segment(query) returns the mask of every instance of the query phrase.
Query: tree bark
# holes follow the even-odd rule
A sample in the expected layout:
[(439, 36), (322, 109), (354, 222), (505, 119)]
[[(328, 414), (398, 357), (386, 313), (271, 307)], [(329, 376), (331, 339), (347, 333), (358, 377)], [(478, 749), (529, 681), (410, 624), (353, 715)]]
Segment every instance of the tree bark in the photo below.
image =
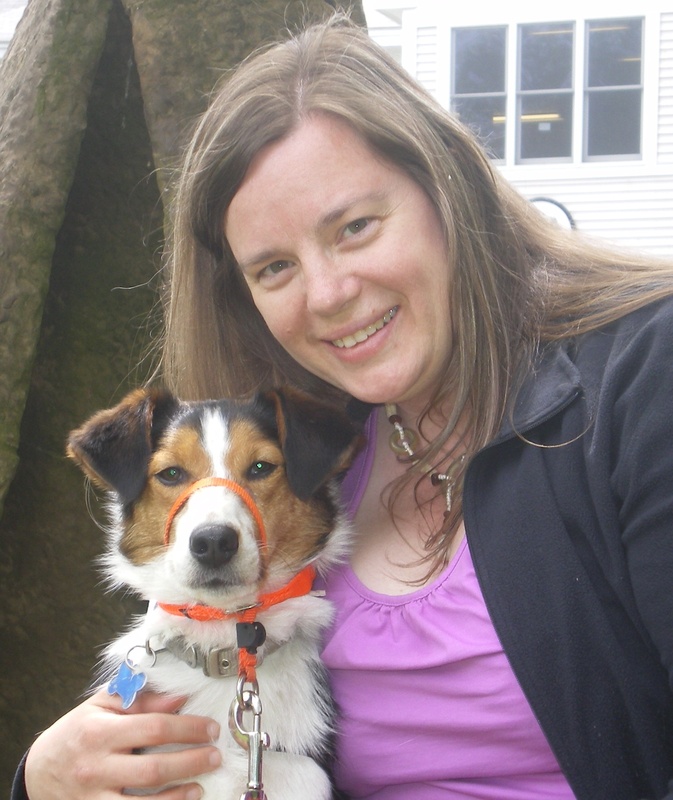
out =
[[(79, 4), (58, 0), (29, 6), (0, 69), (0, 459), (0, 505), (16, 468), (19, 431), (48, 283), (56, 235), (61, 224), (81, 142), (86, 126), (86, 113), (91, 85), (105, 40), (110, 0), (94, 0)], [(63, 46), (69, 41), (78, 43), (77, 47)]]
[[(103, 595), (93, 561), (102, 550), (102, 535), (88, 514), (80, 472), (64, 460), (66, 434), (97, 409), (111, 404), (150, 373), (151, 359), (145, 356), (161, 325), (157, 290), (164, 221), (163, 196), (195, 116), (204, 108), (216, 79), (258, 45), (310, 15), (323, 16), (332, 10), (326, 0), (31, 0), (0, 70), (0, 503), (4, 502), (0, 524), (0, 722), (4, 746), (0, 750), (0, 793), (8, 791), (15, 764), (36, 733), (76, 703), (89, 684), (99, 648), (123, 627), (125, 616), (140, 607), (126, 597)], [(104, 519), (95, 497), (89, 498), (95, 519)], [(353, 16), (364, 22), (359, 2)]]

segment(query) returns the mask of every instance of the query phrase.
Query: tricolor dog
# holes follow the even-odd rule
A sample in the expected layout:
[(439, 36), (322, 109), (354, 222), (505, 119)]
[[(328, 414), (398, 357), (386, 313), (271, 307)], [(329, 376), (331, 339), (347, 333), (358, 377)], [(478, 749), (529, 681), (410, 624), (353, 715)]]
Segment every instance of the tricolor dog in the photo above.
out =
[(349, 528), (339, 507), (337, 478), (348, 467), (358, 447), (360, 438), (345, 415), (297, 392), (280, 390), (262, 393), (249, 402), (219, 401), (184, 403), (162, 390), (140, 390), (129, 394), (118, 406), (98, 413), (69, 437), (68, 453), (95, 484), (111, 492), (111, 523), (104, 567), (112, 585), (128, 587), (151, 602), (148, 613), (106, 650), (105, 664), (110, 692), (119, 694), (127, 708), (144, 685), (157, 691), (190, 697), (181, 711), (213, 717), (221, 723), (222, 768), (200, 778), (206, 800), (239, 800), (240, 796), (278, 800), (329, 800), (333, 791), (324, 765), (329, 761), (334, 712), (319, 655), (321, 633), (331, 620), (330, 603), (311, 590), (313, 578), (344, 557), (349, 543)]

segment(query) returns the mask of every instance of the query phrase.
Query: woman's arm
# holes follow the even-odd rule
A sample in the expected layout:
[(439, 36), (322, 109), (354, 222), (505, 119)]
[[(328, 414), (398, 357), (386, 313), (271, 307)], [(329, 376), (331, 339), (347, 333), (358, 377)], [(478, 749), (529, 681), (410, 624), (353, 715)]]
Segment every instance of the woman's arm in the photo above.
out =
[[(140, 695), (128, 711), (123, 711), (118, 697), (112, 697), (104, 691), (99, 691), (60, 719), (37, 738), (25, 760), (25, 791), (30, 800), (108, 800), (121, 797), (124, 787), (155, 788), (177, 781), (186, 781), (202, 773), (211, 771), (220, 765), (220, 752), (211, 744), (219, 736), (219, 727), (215, 721), (202, 717), (176, 714), (183, 701), (147, 692)], [(197, 783), (189, 782), (165, 790), (154, 796), (162, 800), (195, 800), (202, 795)], [(191, 745), (185, 749), (168, 752), (136, 753), (143, 748), (166, 744)], [(17, 780), (11, 800), (21, 800), (21, 781)]]

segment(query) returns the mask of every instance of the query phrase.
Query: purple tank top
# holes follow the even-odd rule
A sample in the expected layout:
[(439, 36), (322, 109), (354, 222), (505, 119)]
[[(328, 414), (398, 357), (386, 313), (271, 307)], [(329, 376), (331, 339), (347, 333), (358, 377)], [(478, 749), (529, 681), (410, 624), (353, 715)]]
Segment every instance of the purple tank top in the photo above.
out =
[[(465, 540), (447, 569), (432, 584), (404, 596), (385, 596), (365, 588), (348, 565), (333, 571), (325, 582), (326, 593), (336, 607), (336, 620), (324, 644), (323, 659), (329, 670), (339, 714), (336, 777), (338, 787), (354, 798), (379, 800), (568, 800), (574, 797), (508, 663), (487, 612)], [(371, 467), (375, 439), (372, 435), (344, 482), (344, 495), (352, 515), (358, 507)], [(374, 414), (368, 424), (373, 430)]]

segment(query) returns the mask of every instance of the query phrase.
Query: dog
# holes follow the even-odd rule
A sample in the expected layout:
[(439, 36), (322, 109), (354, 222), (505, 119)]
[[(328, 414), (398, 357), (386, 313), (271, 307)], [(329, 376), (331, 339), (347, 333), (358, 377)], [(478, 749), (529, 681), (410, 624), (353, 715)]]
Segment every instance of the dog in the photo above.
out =
[(136, 389), (113, 408), (99, 412), (68, 437), (67, 452), (94, 484), (110, 495), (108, 545), (101, 564), (111, 586), (128, 588), (150, 602), (148, 612), (106, 649), (102, 665), (110, 693), (119, 694), (127, 708), (145, 685), (155, 691), (189, 697), (181, 712), (209, 716), (221, 723), (222, 768), (199, 778), (206, 800), (238, 800), (243, 797), (277, 800), (328, 800), (334, 796), (328, 770), (334, 730), (334, 713), (325, 673), (319, 658), (321, 635), (332, 619), (330, 602), (311, 590), (313, 575), (323, 573), (347, 555), (351, 531), (339, 503), (338, 481), (360, 447), (360, 436), (345, 414), (296, 391), (283, 388), (260, 393), (248, 401), (183, 402), (161, 388)]

